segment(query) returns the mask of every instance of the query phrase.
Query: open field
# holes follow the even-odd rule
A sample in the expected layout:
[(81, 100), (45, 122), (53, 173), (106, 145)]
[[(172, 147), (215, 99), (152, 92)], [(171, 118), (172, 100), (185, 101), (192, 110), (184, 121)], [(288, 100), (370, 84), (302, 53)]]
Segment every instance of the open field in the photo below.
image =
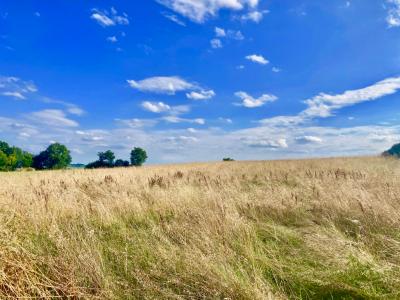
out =
[(400, 161), (378, 158), (344, 158), (306, 161), (243, 162), (167, 166), (87, 171), (83, 170), (16, 173), (0, 173), (0, 298), (49, 297), (96, 299), (379, 299), (400, 299)]

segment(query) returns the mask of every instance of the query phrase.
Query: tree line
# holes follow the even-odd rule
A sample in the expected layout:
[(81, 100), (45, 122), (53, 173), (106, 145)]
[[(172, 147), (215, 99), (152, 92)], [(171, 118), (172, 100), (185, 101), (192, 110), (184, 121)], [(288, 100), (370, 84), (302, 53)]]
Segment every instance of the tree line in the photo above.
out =
[[(11, 146), (7, 143), (3, 141), (0, 141), (0, 171), (14, 171), (18, 169), (26, 169), (30, 168), (38, 170), (52, 170), (65, 169), (71, 166), (72, 159), (70, 151), (66, 146), (59, 143), (54, 143), (50, 145), (43, 151), (36, 155), (23, 150), (15, 146)], [(110, 150), (98, 153), (98, 160), (85, 166), (86, 169), (103, 168), (123, 167), (134, 166), (142, 166), (148, 158), (146, 151), (141, 148), (135, 147), (130, 154), (130, 161), (119, 159), (115, 160), (115, 154)]]

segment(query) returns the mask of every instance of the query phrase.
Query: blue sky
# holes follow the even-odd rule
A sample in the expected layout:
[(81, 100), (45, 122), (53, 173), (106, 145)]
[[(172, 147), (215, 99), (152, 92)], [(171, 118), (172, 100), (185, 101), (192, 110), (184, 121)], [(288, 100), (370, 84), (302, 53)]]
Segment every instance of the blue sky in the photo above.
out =
[(329, 1), (247, 0), (159, 0), (131, 1), (24, 1), (2, 0), (0, 4), (0, 139), (37, 153), (53, 142), (64, 143), (70, 148), (75, 162), (87, 162), (95, 159), (97, 152), (110, 149), (126, 160), (132, 147), (143, 147), (148, 151), (151, 163), (162, 163), (219, 160), (227, 156), (239, 159), (268, 159), (378, 154), (399, 140), (400, 100), (400, 0), (335, 0)]

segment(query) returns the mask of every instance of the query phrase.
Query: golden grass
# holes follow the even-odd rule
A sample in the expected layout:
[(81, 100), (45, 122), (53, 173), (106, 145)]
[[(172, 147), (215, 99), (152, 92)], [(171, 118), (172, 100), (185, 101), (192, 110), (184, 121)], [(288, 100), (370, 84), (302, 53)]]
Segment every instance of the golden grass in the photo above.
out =
[(102, 170), (77, 170), (0, 174), (0, 299), (14, 298), (150, 299), (400, 299), (400, 161), (379, 158), (342, 158), (295, 161), (211, 163)]

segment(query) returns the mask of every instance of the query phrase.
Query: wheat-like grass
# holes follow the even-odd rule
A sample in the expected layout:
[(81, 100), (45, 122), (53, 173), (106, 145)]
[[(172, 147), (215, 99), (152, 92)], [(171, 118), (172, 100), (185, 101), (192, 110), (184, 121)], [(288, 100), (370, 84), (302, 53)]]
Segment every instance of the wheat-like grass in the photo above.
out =
[(293, 161), (211, 163), (100, 170), (75, 170), (0, 174), (0, 298), (38, 299), (53, 298), (116, 299), (364, 299), (376, 298), (391, 299), (400, 298), (400, 180), (400, 163), (395, 160), (376, 158), (341, 158)]

